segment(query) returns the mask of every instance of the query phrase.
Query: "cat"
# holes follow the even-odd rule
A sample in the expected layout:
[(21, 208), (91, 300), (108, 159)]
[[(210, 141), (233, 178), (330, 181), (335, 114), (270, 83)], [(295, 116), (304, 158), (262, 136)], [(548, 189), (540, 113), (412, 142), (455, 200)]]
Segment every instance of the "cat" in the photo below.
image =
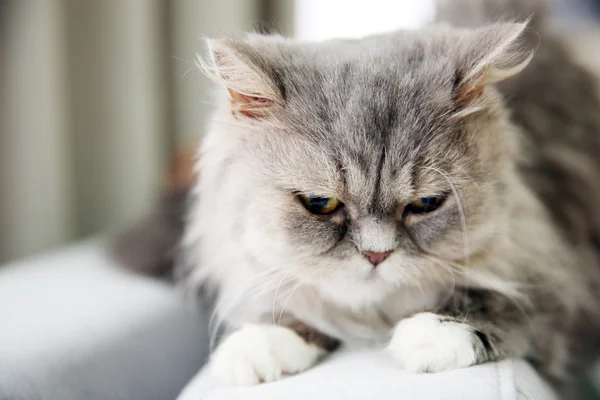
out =
[(174, 152), (171, 158), (165, 186), (161, 192), (161, 196), (151, 213), (133, 226), (123, 231), (118, 231), (111, 241), (111, 252), (117, 262), (116, 265), (124, 267), (129, 270), (148, 276), (159, 277), (172, 281), (179, 248), (179, 243), (183, 234), (189, 193), (195, 179), (195, 175), (193, 166), (196, 161), (196, 146), (189, 146)]
[(575, 63), (549, 24), (542, 1), (509, 0), (457, 1), (439, 3), (436, 22), (417, 31), (400, 31), (357, 39), (305, 43), (277, 36), (250, 35), (243, 39), (222, 38), (208, 41), (208, 61), (199, 60), (204, 71), (222, 87), (218, 107), (202, 143), (182, 245), (184, 254), (176, 275), (189, 288), (200, 288), (216, 297), (214, 336), (224, 325), (227, 331), (210, 358), (210, 371), (228, 385), (249, 385), (268, 382), (308, 369), (340, 345), (383, 346), (398, 366), (412, 372), (440, 372), (510, 357), (525, 357), (551, 383), (561, 388), (595, 350), (600, 330), (600, 151), (600, 102), (594, 77)]

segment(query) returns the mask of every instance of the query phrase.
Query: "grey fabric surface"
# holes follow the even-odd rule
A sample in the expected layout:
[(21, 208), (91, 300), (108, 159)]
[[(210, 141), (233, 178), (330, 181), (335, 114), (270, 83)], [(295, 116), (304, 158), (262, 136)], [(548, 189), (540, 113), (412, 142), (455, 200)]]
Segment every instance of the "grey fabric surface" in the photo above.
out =
[(207, 353), (206, 318), (184, 305), (182, 297), (165, 283), (132, 275), (115, 268), (102, 241), (90, 241), (41, 258), (27, 260), (0, 268), (0, 400), (172, 400), (203, 364)]

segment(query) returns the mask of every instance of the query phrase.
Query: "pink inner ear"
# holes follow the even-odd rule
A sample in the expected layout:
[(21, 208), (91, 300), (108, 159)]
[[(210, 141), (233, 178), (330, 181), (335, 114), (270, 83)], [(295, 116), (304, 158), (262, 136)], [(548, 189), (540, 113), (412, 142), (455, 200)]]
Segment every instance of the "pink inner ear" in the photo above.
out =
[(457, 99), (459, 107), (466, 107), (470, 105), (482, 95), (485, 88), (485, 85), (473, 84), (461, 84), (458, 89), (457, 94)]
[(257, 119), (266, 117), (270, 107), (272, 106), (273, 102), (269, 99), (257, 96), (252, 96), (243, 94), (231, 89), (228, 89), (230, 96), (230, 100), (232, 112), (233, 115), (240, 114), (249, 118)]
[(213, 56), (214, 62), (217, 67), (222, 78), (226, 80), (230, 77), (222, 71), (227, 71), (227, 67), (232, 67), (231, 63), (227, 63), (227, 57), (222, 53), (218, 51), (214, 51)]

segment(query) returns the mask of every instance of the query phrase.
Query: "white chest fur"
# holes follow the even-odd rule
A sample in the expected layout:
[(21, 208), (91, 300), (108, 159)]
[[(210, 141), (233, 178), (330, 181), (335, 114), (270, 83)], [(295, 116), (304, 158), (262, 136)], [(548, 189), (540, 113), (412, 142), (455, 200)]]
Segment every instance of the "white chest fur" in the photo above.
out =
[(347, 344), (361, 345), (365, 344), (382, 343), (388, 340), (391, 330), (399, 320), (416, 312), (433, 309), (446, 299), (445, 293), (449, 294), (450, 290), (431, 286), (419, 288), (411, 287), (400, 287), (384, 298), (379, 302), (354, 308), (339, 305), (321, 297), (312, 286), (306, 286), (298, 289), (286, 306), (286, 310), (298, 318), (324, 333), (340, 338)]

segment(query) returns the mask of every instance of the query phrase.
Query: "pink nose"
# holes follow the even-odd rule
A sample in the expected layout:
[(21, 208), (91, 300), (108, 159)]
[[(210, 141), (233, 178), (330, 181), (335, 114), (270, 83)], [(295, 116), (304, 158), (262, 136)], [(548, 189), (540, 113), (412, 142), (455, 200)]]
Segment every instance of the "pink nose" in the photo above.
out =
[(392, 251), (381, 252), (365, 251), (361, 253), (369, 260), (369, 262), (375, 267), (387, 259), (392, 253)]

